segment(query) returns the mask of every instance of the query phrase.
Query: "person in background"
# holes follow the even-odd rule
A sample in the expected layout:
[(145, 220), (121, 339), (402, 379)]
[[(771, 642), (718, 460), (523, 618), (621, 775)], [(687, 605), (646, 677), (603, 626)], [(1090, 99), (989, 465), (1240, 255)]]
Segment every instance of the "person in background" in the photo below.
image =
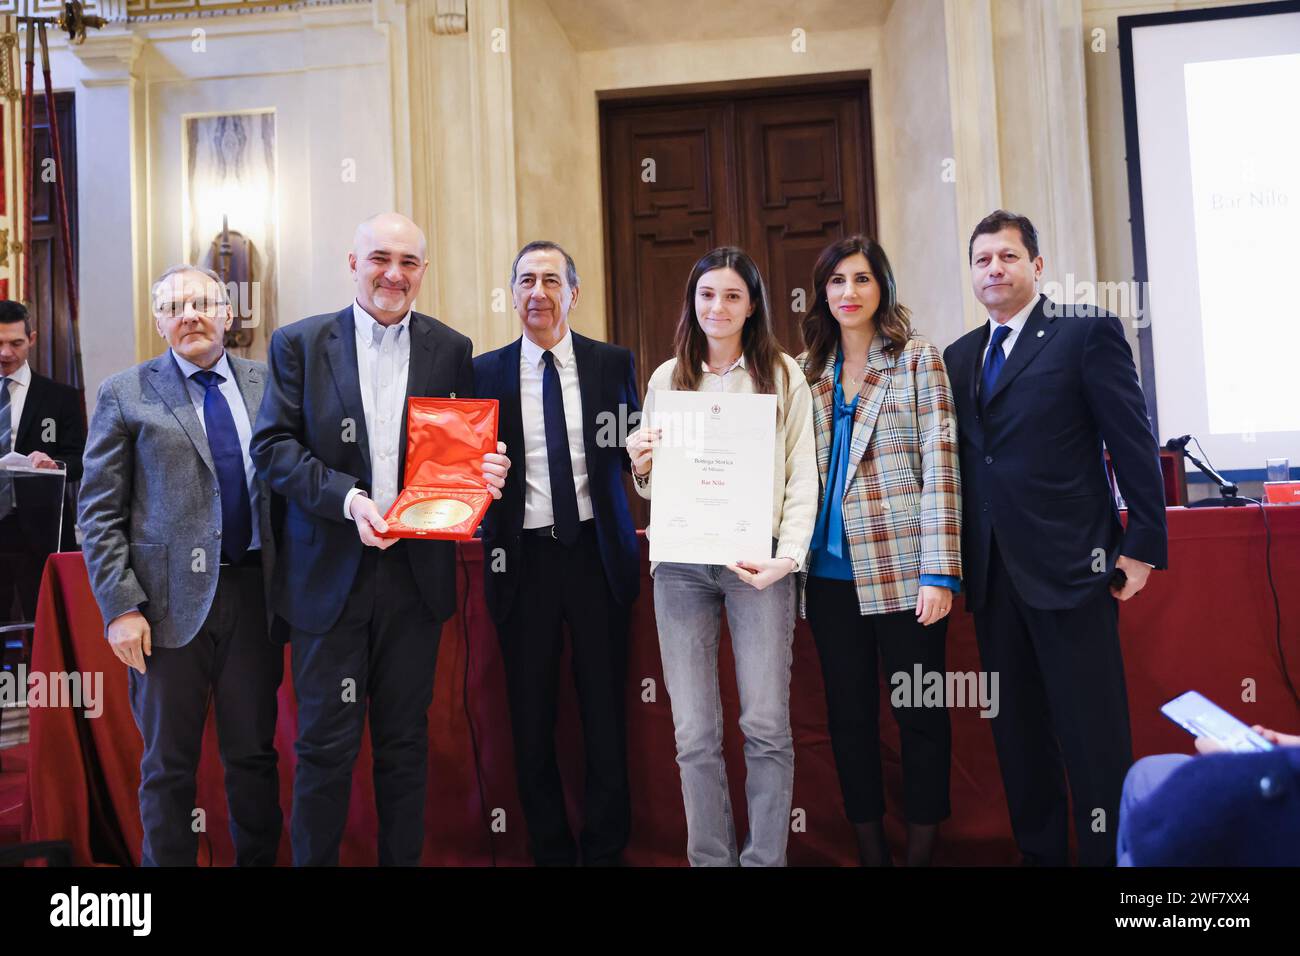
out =
[[(38, 337), (24, 304), (7, 299), (0, 302), (0, 458), (11, 452), (27, 455), (36, 469), (53, 470), (66, 465), (66, 482), (80, 481), (86, 432), (80, 391), (32, 371), (28, 357)], [(7, 569), (4, 578), (10, 583), (0, 588), (0, 620), (7, 620), (16, 613), (25, 621), (33, 621), (40, 581), (47, 557), (56, 550), (75, 550), (75, 514), (55, 497), (56, 483), (48, 479), (17, 479), (0, 475), (0, 567)]]
[[(885, 808), (880, 754), (878, 657), (889, 674), (944, 673), (947, 618), (961, 581), (961, 494), (953, 398), (939, 349), (912, 334), (909, 311), (898, 302), (894, 277), (883, 248), (860, 234), (837, 241), (823, 250), (813, 269), (815, 300), (801, 326), (807, 351), (798, 358), (811, 387), (818, 462), (822, 493), (804, 579), (804, 607), (820, 656), (827, 699), (829, 729), (846, 812), (856, 831), (862, 864), (876, 866), (891, 863), (882, 825)], [(950, 723), (947, 708), (892, 705), (900, 732), (909, 866), (929, 864), (940, 822), (949, 816)]]
[[(773, 513), (753, 520), (771, 523), (772, 558), (726, 565), (660, 563), (653, 567), (655, 608), (664, 675), (671, 702), (688, 831), (687, 857), (692, 866), (780, 866), (785, 864), (793, 784), (793, 745), (789, 714), (789, 691), (795, 606), (794, 573), (803, 569), (816, 512), (817, 478), (809, 387), (793, 358), (783, 351), (773, 335), (766, 287), (752, 258), (737, 248), (723, 247), (706, 254), (691, 270), (675, 339), (675, 356), (655, 370), (648, 384), (643, 421), (652, 421), (655, 392), (663, 390), (776, 394), (777, 398)], [(749, 831), (743, 848), (738, 854), (722, 748), (722, 723), (717, 661), (723, 609), (728, 617), (740, 699), (740, 725), (744, 735)], [(663, 432), (645, 424), (627, 440), (639, 494), (652, 497), (652, 453)]]

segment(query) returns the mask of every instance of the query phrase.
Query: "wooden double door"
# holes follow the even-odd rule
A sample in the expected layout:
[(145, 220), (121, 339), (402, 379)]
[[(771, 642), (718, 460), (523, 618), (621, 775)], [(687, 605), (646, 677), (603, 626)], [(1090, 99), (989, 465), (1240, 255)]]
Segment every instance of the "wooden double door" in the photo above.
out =
[(836, 85), (603, 103), (601, 108), (611, 340), (635, 351), (641, 388), (655, 367), (669, 357), (691, 267), (703, 254), (720, 245), (739, 245), (754, 258), (768, 284), (776, 335), (792, 355), (802, 351), (799, 323), (812, 301), (812, 265), (829, 242), (856, 232), (876, 235), (870, 132), (869, 86), (866, 80)]

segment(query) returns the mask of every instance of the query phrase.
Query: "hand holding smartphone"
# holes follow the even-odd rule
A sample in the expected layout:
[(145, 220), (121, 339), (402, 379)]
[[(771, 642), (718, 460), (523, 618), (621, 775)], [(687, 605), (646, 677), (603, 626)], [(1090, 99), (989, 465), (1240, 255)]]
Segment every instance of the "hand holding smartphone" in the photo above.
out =
[(1215, 741), (1226, 751), (1244, 753), (1271, 751), (1274, 745), (1250, 727), (1197, 692), (1189, 691), (1162, 705), (1161, 713), (1196, 737), (1205, 737)]

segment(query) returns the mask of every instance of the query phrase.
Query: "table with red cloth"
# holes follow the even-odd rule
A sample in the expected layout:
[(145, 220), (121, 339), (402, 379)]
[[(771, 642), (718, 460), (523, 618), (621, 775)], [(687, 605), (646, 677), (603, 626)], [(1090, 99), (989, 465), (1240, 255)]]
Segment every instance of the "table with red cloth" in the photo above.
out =
[[(1274, 608), (1266, 571), (1264, 516), (1257, 507), (1227, 509), (1169, 509), (1169, 570), (1152, 574), (1144, 593), (1122, 606), (1120, 618), (1135, 755), (1190, 751), (1191, 738), (1159, 714), (1161, 703), (1193, 687), (1248, 722), (1300, 733), (1300, 712), (1283, 679), (1276, 646)], [(109, 650), (79, 552), (52, 556), (41, 586), (32, 672), (103, 672), (102, 714), (95, 719), (68, 708), (33, 708), (24, 839), (70, 841), (80, 864), (138, 864), (142, 833), (137, 796), (141, 742), (129, 710), (126, 669)], [(424, 864), (521, 865), (529, 863), (524, 822), (515, 783), (505, 681), (495, 633), (482, 598), (482, 548), (476, 540), (459, 546), (460, 613), (442, 627), (433, 702), (428, 714), (430, 749)], [(632, 828), (624, 862), (634, 865), (685, 865), (685, 824), (670, 709), (660, 663), (647, 562), (646, 575), (631, 617), (627, 697)], [(805, 622), (796, 631), (791, 696), (796, 768), (789, 859), (792, 865), (851, 864), (857, 861), (853, 833), (844, 815), (827, 729), (823, 685), (816, 651)], [(953, 709), (952, 816), (943, 826), (935, 862), (951, 864), (1017, 863), (990, 728), (975, 706)], [(1272, 533), (1271, 560), (1281, 610), (1282, 638), (1293, 681), (1300, 682), (1300, 506), (1267, 508)], [(213, 722), (209, 717), (196, 800), (206, 814), (206, 836), (200, 839), (199, 862), (226, 866), (234, 861)], [(371, 752), (367, 737), (356, 765), (341, 863), (373, 866), (377, 858)], [(744, 767), (733, 662), (724, 639), (720, 662), (726, 726), (725, 754), (740, 840), (745, 832)], [(571, 818), (581, 819), (582, 748), (576, 697), (566, 679), (559, 714), (559, 751)], [(288, 832), (297, 727), (291, 673), (286, 661), (276, 740), (286, 827), (279, 861), (290, 862)], [(896, 725), (887, 713), (889, 686), (881, 694), (882, 745), (889, 810), (886, 829), (895, 845), (902, 843), (901, 776)], [(979, 671), (972, 619), (957, 601), (948, 635), (948, 672)]]

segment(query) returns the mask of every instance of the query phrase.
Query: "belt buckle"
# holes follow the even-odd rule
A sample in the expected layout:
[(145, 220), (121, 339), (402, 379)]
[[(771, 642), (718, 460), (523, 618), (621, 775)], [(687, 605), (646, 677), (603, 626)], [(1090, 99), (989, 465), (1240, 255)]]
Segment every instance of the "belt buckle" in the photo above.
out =
[(558, 536), (556, 532), (556, 527), (554, 523), (550, 527), (550, 537), (554, 540), (558, 540)]

